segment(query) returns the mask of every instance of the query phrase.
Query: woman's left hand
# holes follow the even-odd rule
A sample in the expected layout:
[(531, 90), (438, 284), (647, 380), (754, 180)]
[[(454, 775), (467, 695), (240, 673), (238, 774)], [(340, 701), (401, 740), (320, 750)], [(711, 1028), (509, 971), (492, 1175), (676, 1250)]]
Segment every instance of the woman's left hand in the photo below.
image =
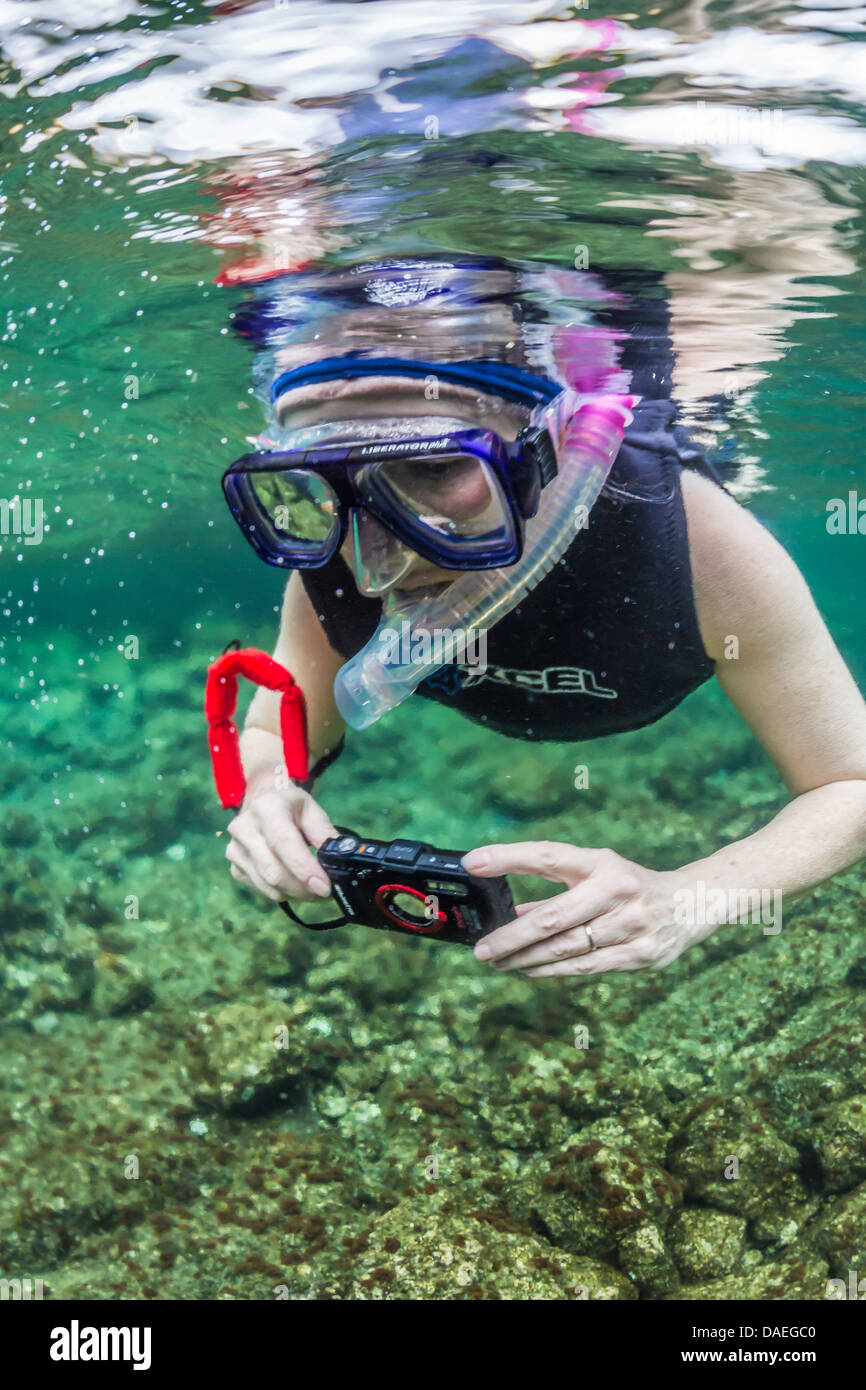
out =
[(547, 840), (478, 847), (463, 857), (464, 867), (481, 878), (507, 874), (540, 876), (567, 885), (566, 891), (554, 897), (517, 906), (517, 918), (484, 937), (475, 947), (475, 956), (501, 970), (518, 970), (531, 977), (592, 975), (612, 971), (635, 971), (665, 967), (702, 935), (693, 926), (677, 924), (674, 911), (676, 886), (682, 882), (673, 874), (653, 871), (625, 859), (610, 849), (590, 849)]

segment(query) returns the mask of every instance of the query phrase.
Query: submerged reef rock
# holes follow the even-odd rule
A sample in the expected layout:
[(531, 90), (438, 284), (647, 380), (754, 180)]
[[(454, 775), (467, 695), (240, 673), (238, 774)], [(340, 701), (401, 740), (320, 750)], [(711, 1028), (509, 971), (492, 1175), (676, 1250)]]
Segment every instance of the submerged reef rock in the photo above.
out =
[(866, 1184), (862, 1184), (845, 1196), (828, 1204), (816, 1224), (814, 1235), (816, 1246), (829, 1262), (832, 1276), (847, 1279), (850, 1269), (866, 1273)]
[(669, 1242), (672, 1256), (683, 1279), (689, 1283), (700, 1283), (730, 1274), (741, 1265), (746, 1249), (747, 1224), (745, 1218), (708, 1208), (686, 1207), (675, 1214), (668, 1229)]
[(799, 1300), (823, 1300), (827, 1298), (827, 1265), (820, 1259), (808, 1256), (803, 1259), (792, 1257), (776, 1263), (760, 1265), (753, 1264), (747, 1272), (703, 1284), (694, 1284), (671, 1296), (696, 1301), (720, 1301), (741, 1300), (756, 1301)]
[(819, 1169), (823, 1188), (829, 1192), (846, 1192), (866, 1178), (866, 1095), (859, 1094), (828, 1107), (824, 1117), (810, 1138), (810, 1143)]
[(144, 970), (136, 963), (110, 953), (102, 953), (95, 959), (92, 1004), (94, 1011), (103, 1016), (113, 1016), (143, 1010), (153, 1003), (154, 995)]
[(509, 1194), (512, 1211), (541, 1225), (555, 1244), (574, 1253), (610, 1259), (641, 1288), (653, 1293), (665, 1292), (678, 1283), (678, 1273), (665, 1245), (666, 1226), (682, 1197), (680, 1183), (659, 1165), (643, 1156), (633, 1137), (617, 1123), (602, 1121), (581, 1131), (557, 1151), (533, 1161), (530, 1183), (513, 1183)]
[[(201, 673), (236, 631), (202, 608), (164, 642), (170, 662), (110, 656), (92, 678), (69, 631), (40, 670), (58, 696), (40, 705), (38, 738), (28, 700), (7, 708), (8, 761), (0, 771), (0, 1003), (4, 1011), (4, 1067), (0, 1082), (0, 1262), (7, 1277), (43, 1278), (46, 1299), (557, 1299), (726, 1300), (825, 1299), (828, 1280), (866, 1271), (866, 1042), (863, 872), (855, 870), (792, 906), (776, 936), (750, 924), (725, 928), (660, 972), (536, 981), (486, 968), (469, 952), (355, 927), (309, 933), (231, 878), (224, 863), (226, 815), (214, 801), (204, 738), (194, 757), (184, 752), (201, 732)], [(609, 846), (651, 867), (672, 868), (752, 829), (782, 803), (778, 786), (748, 736), (706, 689), (654, 728), (591, 746), (520, 746), (413, 700), (356, 739), (323, 778), (316, 796), (336, 821), (379, 836), (415, 836), (446, 847), (542, 838)], [(550, 883), (512, 879), (522, 901), (549, 895)], [(130, 784), (130, 719), (142, 733)], [(405, 755), (408, 745), (425, 748), (424, 778)], [(575, 790), (574, 767), (591, 762), (590, 787)], [(707, 759), (718, 769), (702, 797)]]
[(350, 1296), (356, 1299), (424, 1299), (429, 1300), (484, 1299), (547, 1300), (551, 1299), (632, 1300), (637, 1296), (634, 1287), (617, 1269), (596, 1260), (577, 1257), (563, 1250), (552, 1250), (544, 1241), (522, 1232), (501, 1212), (456, 1210), (451, 1199), (443, 1198), (422, 1205), (412, 1198), (401, 1202), (373, 1224), (360, 1257)]
[(259, 1000), (228, 1005), (214, 1012), (195, 1015), (190, 1043), (189, 1071), (194, 1099), (224, 1111), (254, 1114), (284, 1103), (299, 1085), (305, 1069), (306, 1053), (290, 1010), (275, 1000)]
[(671, 1171), (681, 1180), (689, 1197), (700, 1198), (709, 1205), (753, 1219), (759, 1218), (770, 1206), (804, 1195), (796, 1173), (800, 1158), (797, 1151), (784, 1142), (765, 1118), (757, 1104), (741, 1096), (719, 1097), (710, 1096), (688, 1112), (673, 1139), (669, 1152)]

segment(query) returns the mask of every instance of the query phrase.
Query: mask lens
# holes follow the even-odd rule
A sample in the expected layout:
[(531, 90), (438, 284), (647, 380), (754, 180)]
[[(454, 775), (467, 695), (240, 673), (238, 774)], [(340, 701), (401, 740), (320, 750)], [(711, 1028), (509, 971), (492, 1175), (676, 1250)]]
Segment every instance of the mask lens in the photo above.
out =
[(299, 469), (264, 471), (250, 475), (250, 487), (259, 515), (260, 522), (266, 525), (277, 544), (288, 544), (294, 549), (325, 550), (338, 528), (338, 501), (329, 484), (317, 474)]
[(512, 522), (510, 512), (494, 472), (487, 463), (471, 454), (456, 452), (451, 455), (403, 460), (388, 460), (375, 465), (361, 483), (361, 490), (368, 486), (389, 505), (397, 508), (415, 524), (433, 533), (440, 541), (457, 543), (473, 541), (492, 547), (509, 543), (512, 536)]
[(350, 531), (352, 559), (356, 583), (360, 591), (365, 595), (378, 596), (394, 586), (405, 576), (415, 557), (413, 551), (407, 548), (374, 518), (370, 516), (362, 509), (353, 509)]

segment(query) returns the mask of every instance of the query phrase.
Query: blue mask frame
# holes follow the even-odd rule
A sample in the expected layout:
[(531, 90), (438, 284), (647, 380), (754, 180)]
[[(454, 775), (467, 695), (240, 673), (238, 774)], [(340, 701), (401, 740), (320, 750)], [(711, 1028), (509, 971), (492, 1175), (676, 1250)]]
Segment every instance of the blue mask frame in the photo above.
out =
[[(293, 388), (325, 380), (387, 375), (440, 379), (472, 387), (533, 408), (529, 424), (512, 444), (491, 430), (469, 429), (427, 439), (325, 445), (308, 449), (246, 454), (232, 463), (222, 477), (222, 488), (228, 504), (247, 541), (266, 564), (285, 568), (308, 569), (324, 567), (339, 550), (345, 539), (352, 509), (364, 509), (422, 558), (443, 568), (461, 570), (492, 568), (514, 564), (523, 552), (525, 520), (536, 513), (542, 488), (557, 475), (556, 456), (552, 438), (535, 418), (563, 390), (558, 384), (506, 364), (480, 361), (442, 364), (394, 358), (361, 358), (353, 355), (326, 359), (283, 374), (274, 383), (271, 394), (274, 401)], [(475, 456), (483, 461), (495, 476), (512, 521), (505, 537), (494, 544), (484, 538), (448, 538), (429, 530), (376, 488), (376, 464), (414, 458), (428, 458), (455, 453)], [(277, 529), (261, 506), (254, 487), (256, 474), (299, 469), (321, 476), (339, 502), (337, 524), (323, 542), (296, 541)], [(363, 491), (355, 482), (363, 475)]]

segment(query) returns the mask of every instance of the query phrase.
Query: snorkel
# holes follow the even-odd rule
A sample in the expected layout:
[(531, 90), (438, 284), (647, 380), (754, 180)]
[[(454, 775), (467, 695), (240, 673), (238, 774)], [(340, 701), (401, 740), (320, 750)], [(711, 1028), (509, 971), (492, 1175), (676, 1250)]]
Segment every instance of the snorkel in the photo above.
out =
[[(538, 513), (527, 521), (523, 555), (516, 563), (505, 568), (467, 572), (439, 593), (403, 593), (394, 589), (385, 596), (380, 624), (370, 641), (339, 670), (334, 683), (335, 700), (341, 716), (352, 729), (366, 729), (408, 697), (423, 680), (454, 658), (456, 649), (463, 646), (467, 630), (487, 630), (508, 613), (551, 571), (585, 524), (617, 455), (636, 397), (615, 394), (583, 395), (566, 390), (548, 407), (555, 417), (549, 426), (556, 443), (559, 466), (557, 477), (544, 488)], [(412, 634), (436, 632), (437, 641), (413, 642)], [(393, 643), (394, 628), (404, 633), (408, 622), (408, 640)]]

